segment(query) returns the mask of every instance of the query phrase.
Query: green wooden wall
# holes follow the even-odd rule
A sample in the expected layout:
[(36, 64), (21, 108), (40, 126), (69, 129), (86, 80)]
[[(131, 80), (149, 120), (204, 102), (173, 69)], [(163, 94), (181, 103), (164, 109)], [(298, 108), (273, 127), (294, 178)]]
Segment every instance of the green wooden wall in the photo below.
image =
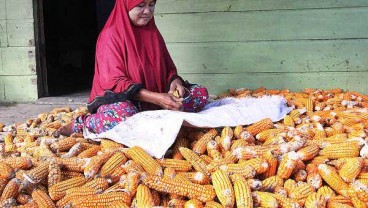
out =
[(216, 94), (231, 88), (244, 88), (255, 89), (262, 86), (271, 89), (282, 89), (286, 88), (297, 91), (307, 87), (326, 89), (338, 87), (348, 90), (356, 90), (368, 94), (367, 82), (368, 78), (368, 0), (222, 0), (161, 0), (157, 2), (155, 19), (181, 75), (192, 82), (200, 83), (208, 87), (211, 94)]
[(34, 101), (37, 99), (37, 83), (34, 32), (34, 24), (32, 0), (0, 0), (0, 102), (10, 102), (19, 101), (17, 102)]

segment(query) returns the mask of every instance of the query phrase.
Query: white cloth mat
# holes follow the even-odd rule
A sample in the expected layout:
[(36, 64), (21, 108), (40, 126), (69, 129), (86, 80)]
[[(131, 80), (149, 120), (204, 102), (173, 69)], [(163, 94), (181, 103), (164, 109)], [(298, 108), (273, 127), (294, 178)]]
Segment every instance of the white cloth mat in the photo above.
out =
[(265, 118), (271, 118), (273, 122), (279, 121), (287, 114), (291, 111), (291, 108), (287, 107), (286, 102), (282, 96), (265, 96), (261, 98), (226, 98), (208, 103), (202, 111), (198, 113), (190, 113), (166, 110), (146, 111), (135, 114), (108, 131), (100, 134), (94, 134), (85, 129), (83, 133), (85, 138), (98, 141), (102, 138), (108, 138), (125, 145), (129, 147), (136, 146), (140, 146), (153, 156), (157, 158), (162, 158), (171, 145), (173, 144), (182, 125), (203, 128), (214, 128), (227, 126), (248, 125)]

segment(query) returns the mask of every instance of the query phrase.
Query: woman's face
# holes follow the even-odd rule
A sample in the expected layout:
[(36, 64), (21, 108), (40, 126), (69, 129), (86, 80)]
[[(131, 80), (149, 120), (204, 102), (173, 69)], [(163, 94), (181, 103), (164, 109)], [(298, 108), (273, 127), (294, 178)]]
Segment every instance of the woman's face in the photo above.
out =
[(152, 19), (154, 12), (156, 0), (144, 0), (143, 2), (139, 4), (135, 7), (129, 11), (129, 16), (132, 23), (137, 26), (144, 26)]

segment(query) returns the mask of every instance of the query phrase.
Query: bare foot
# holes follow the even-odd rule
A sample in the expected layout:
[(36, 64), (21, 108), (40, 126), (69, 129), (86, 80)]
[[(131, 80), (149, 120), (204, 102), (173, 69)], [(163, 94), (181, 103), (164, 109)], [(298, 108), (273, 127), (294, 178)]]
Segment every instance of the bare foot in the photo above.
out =
[(66, 125), (61, 127), (53, 134), (55, 137), (59, 137), (61, 135), (65, 136), (69, 136), (73, 134), (74, 132), (72, 128), (73, 126), (73, 122), (70, 122), (70, 123)]

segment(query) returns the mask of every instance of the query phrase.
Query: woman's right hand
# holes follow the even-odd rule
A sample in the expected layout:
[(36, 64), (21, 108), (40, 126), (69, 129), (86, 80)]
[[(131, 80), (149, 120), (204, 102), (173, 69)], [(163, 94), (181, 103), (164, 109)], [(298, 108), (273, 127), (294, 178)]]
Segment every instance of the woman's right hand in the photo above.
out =
[(163, 108), (164, 109), (171, 110), (175, 110), (179, 111), (183, 105), (181, 104), (182, 98), (178, 98), (174, 96), (170, 93), (158, 93), (156, 97), (155, 98), (155, 102), (153, 103)]

